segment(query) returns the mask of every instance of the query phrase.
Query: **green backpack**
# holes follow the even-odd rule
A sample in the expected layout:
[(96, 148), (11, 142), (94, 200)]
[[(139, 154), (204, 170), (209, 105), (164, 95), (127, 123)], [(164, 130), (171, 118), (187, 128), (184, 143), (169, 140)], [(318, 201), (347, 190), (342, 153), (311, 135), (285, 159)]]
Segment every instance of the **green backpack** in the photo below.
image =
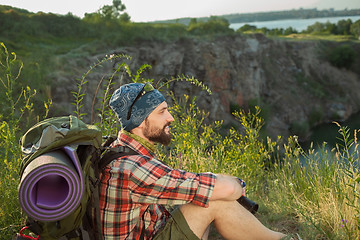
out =
[[(20, 174), (21, 178), (19, 186), (19, 199), (21, 207), (28, 217), (25, 228), (38, 235), (40, 239), (102, 239), (99, 204), (99, 175), (103, 167), (116, 158), (126, 155), (133, 155), (138, 154), (129, 148), (109, 148), (110, 143), (116, 138), (108, 138), (106, 142), (102, 143), (103, 139), (101, 131), (96, 126), (86, 124), (74, 116), (65, 116), (46, 119), (33, 126), (23, 135), (20, 141), (22, 151), (24, 156), (21, 163)], [(21, 231), (17, 238), (21, 240)]]

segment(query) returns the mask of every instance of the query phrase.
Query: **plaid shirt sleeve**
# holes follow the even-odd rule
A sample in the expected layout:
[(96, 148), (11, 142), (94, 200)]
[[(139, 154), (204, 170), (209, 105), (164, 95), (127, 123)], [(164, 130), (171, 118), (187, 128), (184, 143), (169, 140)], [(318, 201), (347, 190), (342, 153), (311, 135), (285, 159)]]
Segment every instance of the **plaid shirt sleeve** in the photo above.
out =
[(154, 158), (149, 160), (141, 159), (144, 156), (132, 156), (132, 158), (139, 158), (134, 161), (138, 163), (130, 175), (132, 186), (130, 186), (132, 201), (140, 203), (171, 205), (178, 205), (188, 203), (192, 203), (204, 207), (208, 207), (210, 197), (214, 188), (216, 177), (214, 173), (194, 173), (173, 169), (167, 166)]

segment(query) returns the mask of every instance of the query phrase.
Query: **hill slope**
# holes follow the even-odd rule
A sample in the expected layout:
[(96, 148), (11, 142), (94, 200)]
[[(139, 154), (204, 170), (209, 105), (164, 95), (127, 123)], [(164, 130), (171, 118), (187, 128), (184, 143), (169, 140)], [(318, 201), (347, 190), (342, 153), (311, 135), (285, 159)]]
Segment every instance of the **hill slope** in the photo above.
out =
[[(320, 57), (319, 51), (332, 49), (344, 45), (343, 43), (310, 41), (294, 41), (277, 39), (270, 39), (261, 34), (249, 36), (238, 36), (220, 37), (211, 41), (191, 39), (185, 39), (167, 43), (160, 43), (156, 41), (143, 42), (135, 46), (123, 46), (85, 58), (67, 58), (67, 54), (56, 56), (58, 62), (65, 63), (60, 70), (52, 74), (52, 78), (58, 82), (57, 86), (52, 87), (52, 95), (57, 108), (67, 113), (71, 112), (71, 106), (68, 102), (74, 89), (73, 79), (86, 70), (80, 66), (76, 66), (78, 62), (90, 64), (106, 54), (113, 54), (124, 53), (132, 57), (132, 61), (128, 62), (133, 72), (137, 70), (142, 64), (152, 64), (152, 69), (145, 72), (144, 77), (157, 80), (174, 77), (184, 74), (189, 76), (193, 76), (211, 88), (213, 92), (211, 96), (189, 84), (177, 82), (170, 86), (174, 93), (178, 96), (185, 94), (192, 96), (197, 96), (197, 102), (200, 107), (210, 112), (209, 120), (224, 120), (225, 125), (237, 125), (230, 112), (236, 109), (243, 108), (247, 109), (257, 105), (261, 106), (266, 123), (266, 134), (273, 137), (278, 135), (287, 136), (295, 134), (304, 139), (308, 136), (311, 127), (324, 122), (345, 120), (352, 114), (360, 111), (360, 72), (356, 67), (360, 62), (360, 44), (351, 43), (351, 48), (358, 53), (356, 61), (351, 69), (343, 69), (335, 67)], [(88, 77), (90, 88), (86, 91), (91, 94), (84, 105), (88, 113), (92, 104), (92, 95), (96, 90), (99, 80), (105, 75), (110, 75), (114, 63), (103, 68), (93, 76)], [(116, 85), (132, 81), (119, 75)]]

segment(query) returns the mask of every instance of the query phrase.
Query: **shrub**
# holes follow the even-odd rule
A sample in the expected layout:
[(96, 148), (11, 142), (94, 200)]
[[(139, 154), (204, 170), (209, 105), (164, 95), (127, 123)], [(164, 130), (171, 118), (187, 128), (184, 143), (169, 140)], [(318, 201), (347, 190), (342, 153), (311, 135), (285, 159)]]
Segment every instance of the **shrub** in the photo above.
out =
[(360, 20), (357, 20), (356, 22), (351, 25), (350, 30), (351, 34), (355, 36), (357, 38), (359, 38), (360, 36)]
[(209, 20), (206, 22), (199, 22), (192, 20), (189, 24), (188, 28), (188, 32), (189, 32), (195, 35), (219, 34), (223, 34), (226, 33), (226, 34), (235, 32), (232, 30), (234, 29), (229, 28), (230, 24), (229, 23), (225, 18), (221, 18), (213, 16), (211, 16)]
[(253, 25), (246, 24), (244, 25), (237, 30), (237, 32), (253, 32), (257, 30), (257, 27)]
[(328, 57), (328, 61), (334, 66), (340, 68), (344, 68), (348, 69), (351, 67), (355, 60), (355, 53), (353, 49), (353, 48), (348, 45), (341, 45), (330, 50), (327, 57)]

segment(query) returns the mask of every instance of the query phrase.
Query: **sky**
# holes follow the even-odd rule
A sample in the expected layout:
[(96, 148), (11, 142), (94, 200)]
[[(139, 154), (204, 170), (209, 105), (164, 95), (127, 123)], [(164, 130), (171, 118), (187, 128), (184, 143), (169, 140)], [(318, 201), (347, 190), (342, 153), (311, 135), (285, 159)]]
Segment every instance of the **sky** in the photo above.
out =
[[(247, 13), (297, 9), (302, 8), (312, 8), (316, 7), (320, 10), (326, 8), (335, 8), (336, 10), (348, 8), (349, 9), (360, 8), (360, 0), (268, 0), (174, 0), (121, 0), (126, 7), (126, 11), (130, 16), (132, 22), (143, 22), (181, 18), (188, 17), (206, 17), (213, 16), (236, 13)], [(36, 13), (40, 11), (47, 13), (52, 13), (65, 15), (70, 12), (74, 15), (82, 18), (85, 13), (90, 13), (95, 12), (104, 5), (112, 5), (112, 0), (0, 0), (0, 5), (7, 5), (28, 10), (28, 11)]]

